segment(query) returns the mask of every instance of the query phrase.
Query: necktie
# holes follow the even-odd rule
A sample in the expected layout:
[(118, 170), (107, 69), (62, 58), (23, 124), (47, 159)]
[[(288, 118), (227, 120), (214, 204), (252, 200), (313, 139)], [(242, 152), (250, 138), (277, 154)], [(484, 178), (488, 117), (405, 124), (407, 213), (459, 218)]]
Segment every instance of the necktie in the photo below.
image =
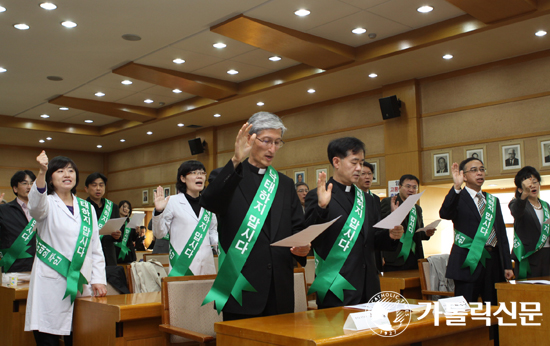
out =
[[(477, 203), (480, 214), (482, 217), (485, 210), (485, 205), (486, 205), (484, 197), (482, 193), (478, 191), (477, 195), (478, 199), (478, 203)], [(493, 227), (490, 234), (488, 239), (485, 245), (488, 245), (494, 247), (497, 245), (496, 233), (494, 226)]]

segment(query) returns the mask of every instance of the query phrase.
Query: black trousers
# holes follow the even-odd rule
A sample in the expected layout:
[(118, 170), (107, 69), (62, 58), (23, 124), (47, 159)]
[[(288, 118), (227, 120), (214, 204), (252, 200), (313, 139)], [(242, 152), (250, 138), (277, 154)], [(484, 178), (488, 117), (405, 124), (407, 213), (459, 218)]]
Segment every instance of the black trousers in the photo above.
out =
[(246, 319), (250, 318), (276, 315), (279, 313), (277, 307), (275, 295), (274, 281), (272, 277), (268, 299), (266, 305), (264, 309), (260, 314), (254, 315), (241, 314), (235, 313), (223, 312), (223, 321), (228, 321)]
[(114, 243), (114, 238), (110, 235), (104, 235), (101, 239), (101, 243), (105, 259), (105, 262), (106, 266), (116, 266), (117, 264), (117, 257), (115, 248)]
[(36, 343), (37, 346), (59, 346), (60, 338), (63, 337), (65, 346), (73, 346), (73, 338), (72, 331), (70, 336), (63, 336), (45, 333), (40, 332), (34, 329), (33, 332)]

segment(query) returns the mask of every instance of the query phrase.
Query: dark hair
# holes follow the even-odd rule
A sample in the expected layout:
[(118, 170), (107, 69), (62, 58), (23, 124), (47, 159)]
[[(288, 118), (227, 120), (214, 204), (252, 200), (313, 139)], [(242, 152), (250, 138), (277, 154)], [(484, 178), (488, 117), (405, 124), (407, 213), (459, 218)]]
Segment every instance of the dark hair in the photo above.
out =
[(62, 156), (58, 156), (50, 160), (48, 164), (48, 169), (46, 173), (46, 181), (48, 194), (53, 194), (54, 188), (52, 181), (52, 174), (59, 169), (65, 168), (70, 165), (75, 171), (76, 175), (76, 181), (75, 185), (71, 190), (71, 194), (76, 194), (76, 188), (79, 182), (79, 172), (77, 167), (73, 160), (67, 157)]
[(187, 189), (186, 184), (181, 181), (181, 176), (185, 177), (188, 173), (197, 170), (201, 170), (199, 169), (205, 170), (205, 168), (203, 164), (199, 161), (195, 160), (189, 160), (184, 162), (183, 162), (178, 169), (177, 176), (176, 189), (180, 192), (185, 193)]
[(402, 185), (405, 180), (414, 180), (418, 183), (416, 184), (420, 184), (419, 181), (419, 179), (415, 176), (411, 174), (406, 174), (402, 176), (399, 181), (399, 186), (403, 186)]
[(443, 160), (446, 164), (446, 158), (442, 156), (440, 156), (437, 160), (438, 164), (440, 160)]
[(482, 159), (471, 157), (469, 157), (461, 162), (459, 166), (459, 170), (462, 171), (463, 171), (467, 163), (471, 162), (472, 161), (476, 160), (482, 163), (483, 166), (483, 161), (480, 160)]
[(522, 183), (523, 181), (532, 177), (536, 178), (540, 183), (541, 181), (541, 177), (539, 173), (534, 167), (530, 166), (526, 166), (519, 170), (514, 179), (514, 182), (517, 188), (522, 188)]
[(300, 183), (296, 183), (295, 186), (296, 190), (301, 186), (306, 186), (308, 189), (309, 191), (309, 186), (304, 182), (298, 182)]
[(373, 174), (375, 174), (375, 170), (374, 165), (373, 165), (370, 163), (366, 161), (363, 161), (363, 166), (369, 168)]
[[(18, 183), (25, 181), (27, 174), (31, 179), (33, 182), (36, 178), (35, 175), (32, 171), (28, 170), (19, 170), (21, 171), (17, 171), (12, 177), (10, 183), (13, 191), (13, 188), (18, 186)], [(14, 190), (13, 192), (17, 197), (17, 194)]]
[(148, 229), (144, 226), (140, 226), (140, 229), (144, 229), (146, 230)]
[(97, 179), (100, 178), (101, 178), (106, 186), (107, 182), (107, 177), (103, 174), (99, 172), (95, 172), (89, 175), (88, 176), (85, 181), (85, 186), (87, 187)]
[(349, 155), (350, 150), (352, 154), (356, 154), (362, 151), (365, 153), (365, 147), (364, 143), (360, 140), (354, 137), (343, 137), (331, 141), (328, 146), (327, 151), (329, 161), (333, 166), (333, 158), (336, 157), (343, 159)]
[(118, 205), (119, 206), (119, 210), (124, 204), (128, 204), (129, 208), (129, 212), (128, 216), (129, 218), (132, 214), (132, 207), (131, 203), (127, 200), (123, 200), (121, 201), (120, 201)]

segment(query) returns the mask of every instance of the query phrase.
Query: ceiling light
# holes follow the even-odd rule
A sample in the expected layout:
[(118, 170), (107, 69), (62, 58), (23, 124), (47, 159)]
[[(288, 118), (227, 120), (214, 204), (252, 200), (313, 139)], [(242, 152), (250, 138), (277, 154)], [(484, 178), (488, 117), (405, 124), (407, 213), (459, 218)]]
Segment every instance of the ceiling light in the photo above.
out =
[(443, 57), (443, 59), (444, 59), (448, 60), (453, 58), (453, 55), (449, 54), (445, 54)]
[(227, 73), (231, 75), (234, 75), (240, 73), (236, 70), (232, 69), (230, 70), (228, 70)]
[(264, 102), (260, 102), (262, 101), (258, 102), (257, 101), (257, 106), (264, 106)]
[(124, 40), (133, 41), (140, 41), (141, 39), (141, 37), (137, 35), (133, 34), (125, 34), (121, 36)]
[(66, 111), (70, 109), (67, 107), (60, 107), (59, 110)]
[(182, 127), (185, 125), (182, 123), (178, 123), (177, 125), (178, 127)]
[(129, 85), (133, 84), (133, 82), (129, 80), (125, 80), (121, 81), (121, 84), (125, 85)]
[(155, 102), (153, 100), (149, 99), (145, 99), (144, 102), (149, 104)]
[(105, 93), (101, 92), (97, 92), (96, 91), (95, 96), (100, 97), (106, 96), (105, 95)]
[(102, 148), (102, 145), (97, 145), (97, 148)]
[(1, 6), (0, 7), (0, 13), (3, 12), (7, 11), (6, 10), (6, 8)]
[(42, 118), (49, 118), (50, 116), (46, 114), (43, 114), (39, 116)]
[(543, 30), (540, 30), (536, 32), (535, 35), (539, 37), (545, 36), (547, 33), (547, 32)]
[(86, 120), (83, 122), (88, 123), (93, 123), (93, 120)]
[(61, 25), (67, 28), (73, 28), (77, 26), (77, 24), (71, 21), (65, 21), (61, 23)]
[(0, 73), (6, 72), (8, 70), (2, 67), (0, 67)]
[(27, 24), (21, 23), (17, 24), (16, 24), (13, 26), (17, 29), (22, 30), (26, 30), (30, 28)]
[(432, 6), (424, 5), (426, 6), (422, 6), (418, 8), (417, 7), (417, 11), (421, 13), (428, 13), (432, 11), (433, 9), (433, 7)]
[(273, 62), (277, 61), (280, 61), (282, 58), (278, 56), (273, 56), (269, 57), (270, 62), (271, 61), (275, 61)]
[(40, 138), (39, 143), (43, 143), (46, 141), (42, 139), (41, 140)]
[(173, 89), (172, 92), (175, 93), (182, 93), (182, 91), (178, 89)]
[(46, 140), (52, 140), (52, 138), (51, 137), (47, 137)]
[(310, 14), (310, 11), (305, 9), (302, 9), (295, 11), (294, 14), (301, 17), (306, 16)]
[(152, 131), (148, 131), (146, 134), (148, 135), (152, 135), (154, 133)]
[(217, 118), (222, 116), (219, 114), (214, 114), (214, 117), (218, 117)]
[(356, 28), (352, 30), (352, 33), (357, 34), (364, 34), (367, 30), (363, 28)]
[(58, 7), (54, 4), (49, 2), (45, 2), (40, 4), (40, 7), (46, 10), (54, 10)]
[(120, 142), (125, 142), (125, 139), (120, 139)]
[(368, 75), (370, 78), (376, 78), (378, 75), (376, 73), (372, 73)]
[(308, 89), (307, 92), (311, 94), (316, 92), (316, 90), (314, 89)]
[(213, 43), (213, 47), (218, 48), (218, 49), (225, 48), (227, 45), (223, 43), (219, 42), (214, 44)]
[(178, 58), (176, 59), (174, 59), (173, 62), (177, 64), (181, 64), (185, 63), (185, 60)]

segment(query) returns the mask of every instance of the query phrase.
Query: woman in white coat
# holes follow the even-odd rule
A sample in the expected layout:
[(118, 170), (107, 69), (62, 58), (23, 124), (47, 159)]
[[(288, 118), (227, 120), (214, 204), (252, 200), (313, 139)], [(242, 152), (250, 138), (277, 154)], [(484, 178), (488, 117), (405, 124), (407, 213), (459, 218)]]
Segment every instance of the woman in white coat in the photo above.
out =
[(200, 207), (199, 202), (200, 193), (204, 188), (206, 177), (205, 167), (200, 161), (190, 160), (181, 164), (178, 170), (176, 187), (178, 194), (165, 198), (163, 189), (160, 185), (154, 194), (155, 211), (152, 224), (154, 236), (158, 239), (162, 238), (169, 234), (170, 240), (170, 272), (169, 276), (200, 275), (216, 274), (212, 248), (218, 244), (217, 223), (215, 215)]
[(37, 251), (32, 270), (27, 301), (25, 324), (25, 331), (33, 331), (37, 345), (59, 345), (59, 335), (64, 335), (65, 345), (72, 345), (72, 317), (75, 297), (89, 295), (106, 296), (105, 264), (98, 233), (97, 219), (94, 209), (84, 200), (74, 196), (78, 182), (78, 169), (71, 159), (59, 156), (48, 162), (47, 154), (43, 150), (37, 159), (41, 169), (29, 193), (29, 208), (31, 216), (37, 221)]

